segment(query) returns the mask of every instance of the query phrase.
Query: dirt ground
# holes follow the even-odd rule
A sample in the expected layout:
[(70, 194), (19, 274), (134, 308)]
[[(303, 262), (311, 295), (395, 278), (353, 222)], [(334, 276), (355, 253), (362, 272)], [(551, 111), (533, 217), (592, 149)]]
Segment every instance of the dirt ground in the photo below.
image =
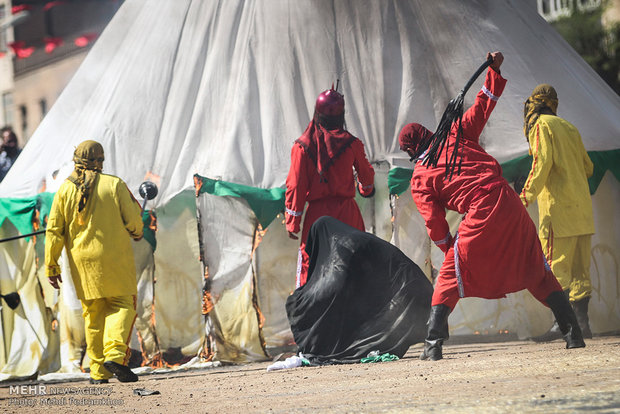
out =
[[(532, 413), (579, 412), (620, 413), (620, 334), (587, 340), (585, 349), (565, 350), (562, 342), (538, 344), (526, 341), (455, 344), (444, 344), (444, 360), (432, 362), (418, 360), (421, 345), (413, 346), (403, 359), (391, 362), (298, 368), (267, 372), (268, 362), (159, 374), (141, 375), (138, 383), (119, 383), (115, 378), (107, 385), (94, 386), (85, 381), (46, 385), (83, 391), (79, 394), (63, 396), (37, 395), (27, 391), (18, 395), (6, 384), (0, 386), (0, 412), (13, 413), (55, 412), (72, 413), (92, 412), (121, 413), (333, 413), (402, 413), (428, 412), (489, 413), (522, 412)], [(137, 396), (132, 393), (136, 387), (159, 391), (159, 395)]]

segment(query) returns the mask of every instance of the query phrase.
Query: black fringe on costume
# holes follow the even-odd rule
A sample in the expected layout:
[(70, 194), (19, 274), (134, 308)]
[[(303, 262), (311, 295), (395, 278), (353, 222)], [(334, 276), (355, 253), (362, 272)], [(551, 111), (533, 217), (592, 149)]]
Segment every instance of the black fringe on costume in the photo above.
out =
[(450, 101), (445, 110), (438, 126), (434, 134), (421, 142), (414, 155), (414, 158), (422, 158), (423, 165), (427, 166), (436, 167), (443, 152), (451, 130), (453, 123), (458, 122), (457, 132), (455, 138), (455, 147), (453, 152), (448, 160), (448, 150), (445, 151), (445, 180), (450, 182), (455, 170), (459, 176), (462, 163), (462, 150), (461, 152), (463, 134), (462, 123), (464, 96), (473, 83), (484, 70), (492, 63), (491, 58), (481, 65), (456, 97)]

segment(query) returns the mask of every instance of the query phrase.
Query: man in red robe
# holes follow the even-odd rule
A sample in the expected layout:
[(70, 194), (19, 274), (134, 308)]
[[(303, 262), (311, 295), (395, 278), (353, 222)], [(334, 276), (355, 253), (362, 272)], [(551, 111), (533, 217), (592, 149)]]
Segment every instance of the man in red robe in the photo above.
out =
[[(503, 177), (500, 164), (479, 145), (479, 137), (507, 82), (500, 73), (503, 57), (500, 51), (490, 54), (493, 60), (487, 72), (485, 82), (474, 103), (462, 116), (462, 137), (458, 147), (460, 165), (451, 178), (447, 178), (446, 159), (452, 159), (459, 122), (453, 124), (446, 143), (447, 157), (442, 153), (436, 166), (419, 161), (426, 155), (420, 153), (420, 145), (434, 134), (419, 124), (407, 124), (399, 135), (400, 148), (417, 160), (411, 182), (412, 195), (419, 211), (424, 218), (429, 236), (446, 255), (436, 282), (424, 350), (420, 358), (434, 360), (442, 359), (442, 344), (449, 337), (447, 318), (461, 297), (478, 297), (492, 299), (504, 297), (508, 293), (528, 289), (537, 300), (550, 307), (561, 329), (568, 348), (585, 347), (582, 334), (571, 307), (544, 257), (534, 224), (516, 193)], [(445, 216), (446, 208), (465, 215), (455, 236), (451, 235)]]
[[(360, 230), (365, 231), (364, 223), (358, 206), (354, 199), (356, 186), (362, 197), (371, 197), (374, 193), (374, 170), (366, 157), (363, 143), (357, 138), (344, 129), (344, 97), (339, 93), (333, 89), (322, 92), (317, 99), (313, 118), (301, 137), (296, 140), (291, 150), (291, 165), (286, 182), (287, 190), (285, 196), (286, 227), (290, 238), (297, 240), (305, 204), (308, 203), (302, 230), (297, 269), (296, 288), (306, 284), (309, 258), (305, 250), (306, 240), (312, 224), (322, 216), (330, 216)], [(357, 181), (353, 170), (357, 171)]]

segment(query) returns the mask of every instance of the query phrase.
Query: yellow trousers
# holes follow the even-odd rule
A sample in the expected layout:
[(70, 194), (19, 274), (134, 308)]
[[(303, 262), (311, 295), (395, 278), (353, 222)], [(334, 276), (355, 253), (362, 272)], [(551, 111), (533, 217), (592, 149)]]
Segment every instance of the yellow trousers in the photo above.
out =
[(554, 237), (552, 229), (550, 229), (548, 238), (541, 238), (541, 243), (548, 262), (554, 274), (558, 280), (563, 290), (569, 290), (569, 298), (571, 302), (582, 300), (591, 295), (592, 288), (590, 276), (591, 248), (591, 235), (585, 235), (569, 237)]
[(105, 361), (112, 361), (126, 366), (129, 359), (129, 343), (131, 334), (136, 317), (136, 299), (135, 295), (101, 298), (90, 300), (82, 300), (83, 315), (85, 320), (85, 332), (87, 348), (87, 353), (90, 359), (90, 375), (93, 380), (110, 379), (113, 375), (102, 366)]

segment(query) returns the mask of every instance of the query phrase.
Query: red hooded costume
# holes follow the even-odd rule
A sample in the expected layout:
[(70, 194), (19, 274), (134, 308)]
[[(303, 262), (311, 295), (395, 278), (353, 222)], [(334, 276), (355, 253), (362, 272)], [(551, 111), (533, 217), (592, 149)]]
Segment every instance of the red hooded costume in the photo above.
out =
[[(419, 211), (424, 218), (429, 236), (446, 254), (437, 279), (432, 301), (433, 306), (443, 304), (453, 309), (460, 297), (500, 298), (509, 293), (527, 289), (543, 304), (550, 293), (562, 290), (544, 258), (535, 226), (516, 193), (502, 176), (500, 164), (479, 145), (479, 137), (507, 82), (499, 73), (489, 68), (483, 87), (476, 97), (474, 105), (465, 112), (462, 119), (463, 137), (459, 149), (462, 160), (459, 174), (455, 173), (449, 181), (445, 180), (446, 175), (445, 154), (441, 156), (437, 167), (427, 166), (418, 161), (415, 166), (411, 182), (412, 195)], [(408, 124), (399, 135), (401, 149), (414, 151), (420, 139), (431, 132), (418, 124)], [(445, 215), (445, 209), (453, 210), (465, 215), (453, 239)], [(454, 150), (457, 123), (454, 123), (447, 142), (448, 160)]]
[[(302, 136), (296, 140), (291, 151), (291, 165), (286, 182), (287, 190), (285, 195), (286, 219), (286, 228), (291, 233), (298, 233), (305, 204), (308, 203), (303, 225), (297, 271), (297, 280), (296, 287), (302, 286), (306, 283), (309, 258), (305, 251), (306, 240), (312, 224), (322, 216), (330, 216), (360, 230), (365, 231), (364, 223), (358, 206), (354, 199), (356, 186), (362, 196), (371, 196), (374, 192), (374, 170), (367, 159), (363, 143), (340, 126), (328, 129), (320, 121), (321, 112), (329, 117), (340, 116), (343, 120), (344, 110), (344, 98), (333, 89), (322, 93), (318, 99), (314, 118), (309, 124)], [(338, 108), (334, 111), (333, 106), (322, 112), (321, 99), (333, 99), (334, 95), (339, 100)], [(353, 169), (357, 172), (357, 184), (355, 179)]]

